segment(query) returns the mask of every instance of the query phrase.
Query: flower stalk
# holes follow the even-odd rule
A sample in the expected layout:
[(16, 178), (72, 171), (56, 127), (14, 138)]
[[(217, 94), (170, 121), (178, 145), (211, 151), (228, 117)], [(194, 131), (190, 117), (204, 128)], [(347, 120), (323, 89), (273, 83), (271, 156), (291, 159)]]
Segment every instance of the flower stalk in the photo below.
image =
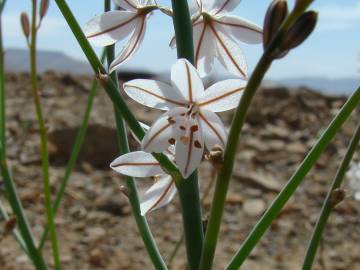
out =
[(325, 131), (321, 136), (318, 141), (313, 147), (303, 161), (299, 167), (265, 213), (246, 239), (240, 249), (232, 259), (226, 270), (234, 270), (239, 268), (248, 256), (267, 229), (280, 212), (286, 203), (294, 193), (307, 174), (314, 165), (322, 153), (324, 151), (343, 124), (348, 118), (356, 107), (359, 105), (360, 99), (360, 89), (359, 87), (344, 105)]
[[(203, 242), (203, 230), (201, 214), (201, 209), (199, 187), (197, 172), (195, 172), (186, 180), (177, 181), (176, 185), (179, 193), (182, 210), (186, 248), (188, 261), (188, 266), (190, 270), (195, 270), (199, 269), (201, 252), (202, 252)], [(173, 21), (177, 43), (177, 54), (179, 59), (183, 58), (187, 59), (190, 63), (194, 64), (194, 52), (192, 26), (187, 0), (172, 0), (173, 17)]]
[(333, 196), (335, 191), (340, 188), (347, 170), (350, 164), (354, 154), (359, 144), (360, 138), (360, 123), (356, 128), (348, 147), (345, 155), (337, 171), (330, 189), (329, 189), (318, 219), (312, 234), (307, 250), (303, 265), (302, 270), (311, 270), (321, 238), (325, 228), (328, 219), (331, 213), (335, 206), (333, 202)]
[(39, 126), (40, 140), (40, 145), (42, 165), (43, 177), (44, 192), (45, 202), (45, 206), (47, 214), (47, 222), (49, 227), (52, 250), (52, 253), (54, 261), (54, 266), (56, 270), (60, 270), (61, 269), (56, 228), (54, 220), (54, 214), (52, 205), (51, 200), (51, 191), (49, 175), (49, 157), (47, 137), (47, 132), (41, 106), (40, 95), (38, 87), (37, 76), (37, 61), (36, 57), (37, 35), (38, 28), (37, 21), (37, 0), (32, 0), (32, 12), (30, 45), (30, 66), (32, 90), (33, 101), (35, 106), (36, 115)]
[[(126, 182), (127, 192), (132, 211), (140, 233), (143, 241), (145, 245), (146, 249), (155, 268), (161, 270), (166, 270), (167, 267), (160, 253), (145, 217), (141, 215), (140, 208), (140, 204), (137, 190), (133, 177), (126, 176)], [(121, 154), (125, 154), (129, 152), (129, 146), (127, 137), (127, 133), (124, 121), (121, 113), (118, 109), (114, 103), (114, 111), (116, 123), (117, 133), (117, 137), (119, 149)], [(115, 45), (111, 45), (106, 47), (106, 51), (107, 61), (109, 68), (115, 57)], [(118, 79), (116, 71), (113, 71), (110, 75), (117, 88), (119, 89)], [(111, 4), (110, 0), (105, 0), (104, 5), (105, 11), (111, 11)]]
[(239, 137), (245, 122), (248, 110), (249, 109), (253, 98), (265, 75), (265, 74), (270, 67), (273, 59), (272, 57), (280, 45), (284, 35), (289, 28), (314, 0), (306, 0), (301, 7), (293, 10), (281, 25), (278, 32), (265, 50), (249, 80), (234, 116), (229, 134), (228, 141), (224, 155), (224, 164), (218, 175), (207, 230), (205, 236), (203, 251), (202, 253), (200, 269), (205, 270), (211, 269), (213, 262), (216, 247), (220, 229), (221, 221), (225, 204), (225, 200), (232, 173)]

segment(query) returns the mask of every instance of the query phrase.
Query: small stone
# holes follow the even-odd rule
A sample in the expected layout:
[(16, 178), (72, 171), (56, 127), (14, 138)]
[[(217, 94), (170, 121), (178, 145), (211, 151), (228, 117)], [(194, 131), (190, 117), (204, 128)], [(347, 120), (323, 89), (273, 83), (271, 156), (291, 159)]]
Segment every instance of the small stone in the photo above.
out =
[(249, 199), (251, 200), (246, 200), (243, 205), (243, 209), (246, 214), (253, 217), (259, 216), (264, 212), (266, 208), (266, 204), (263, 200), (259, 199)]

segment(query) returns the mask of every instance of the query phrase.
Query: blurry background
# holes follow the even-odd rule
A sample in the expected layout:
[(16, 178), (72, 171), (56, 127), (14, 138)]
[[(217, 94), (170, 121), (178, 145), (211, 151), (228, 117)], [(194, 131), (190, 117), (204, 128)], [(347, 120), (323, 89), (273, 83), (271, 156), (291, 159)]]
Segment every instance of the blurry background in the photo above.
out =
[[(267, 207), (298, 166), (315, 141), (346, 100), (343, 94), (350, 94), (359, 85), (360, 17), (360, 0), (316, 0), (313, 9), (320, 11), (319, 24), (313, 35), (301, 46), (273, 65), (262, 88), (256, 95), (240, 140), (233, 177), (226, 201), (226, 207), (214, 269), (223, 269)], [(109, 164), (118, 154), (112, 104), (100, 87), (95, 100), (85, 143), (56, 219), (59, 234), (62, 263), (66, 270), (118, 269), (143, 270), (152, 268), (135, 225), (127, 199), (120, 191), (119, 186), (124, 183), (120, 176), (109, 170)], [(39, 80), (45, 117), (49, 131), (51, 166), (50, 175), (54, 195), (61, 179), (86, 105), (89, 88), (93, 77), (82, 52), (53, 1), (40, 31), (38, 66), (40, 71)], [(6, 79), (8, 160), (36, 238), (41, 235), (45, 223), (40, 162), (38, 129), (31, 97), (28, 54), (19, 21), (20, 11), (30, 11), (30, 0), (8, 0), (3, 20), (7, 75)], [(296, 270), (300, 269), (310, 235), (319, 213), (324, 198), (353, 131), (360, 118), (360, 110), (356, 110), (335, 138), (253, 252), (242, 269), (261, 270)], [(360, 179), (353, 179), (354, 185), (345, 180), (346, 200), (338, 206), (331, 216), (320, 247), (314, 270), (360, 270), (360, 202), (354, 198)], [(153, 76), (168, 80), (168, 72), (176, 57), (175, 53), (167, 45), (173, 34), (171, 19), (156, 12), (151, 18), (144, 42), (139, 50), (119, 71), (119, 79), (126, 80), (136, 77)], [(182, 235), (180, 210), (177, 198), (171, 205), (147, 215), (160, 249), (171, 269), (185, 270), (185, 250), (183, 244), (175, 257), (173, 251)], [(0, 270), (33, 270), (31, 264), (12, 237), (8, 236), (0, 240)], [(234, 13), (261, 25), (269, 0), (243, 0)], [(209, 162), (203, 162), (200, 171), (203, 211), (203, 218), (207, 218), (211, 203), (214, 172)], [(67, 0), (82, 25), (103, 9), (101, 0)], [(136, 104), (124, 97), (140, 121), (151, 124), (160, 112)], [(262, 51), (262, 47), (241, 44), (252, 70)], [(140, 194), (153, 183), (151, 178), (136, 181)], [(226, 126), (230, 125), (233, 111), (220, 114)], [(218, 65), (211, 78), (227, 76)], [(132, 149), (139, 147), (134, 140), (130, 140)], [(49, 247), (44, 252), (50, 262)], [(0, 178), (0, 197), (4, 187)], [(0, 236), (4, 225), (0, 219)], [(166, 6), (171, 1), (159, 1)], [(359, 152), (354, 159), (359, 162)], [(325, 95), (312, 90), (321, 90)]]

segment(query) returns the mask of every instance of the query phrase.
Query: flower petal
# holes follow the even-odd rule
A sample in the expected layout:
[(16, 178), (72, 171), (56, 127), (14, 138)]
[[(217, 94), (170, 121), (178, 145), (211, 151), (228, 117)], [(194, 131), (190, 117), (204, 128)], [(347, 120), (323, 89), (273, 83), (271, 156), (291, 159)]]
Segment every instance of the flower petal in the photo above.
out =
[(217, 48), (217, 56), (221, 64), (230, 72), (235, 75), (239, 76), (243, 78), (247, 78), (247, 66), (243, 55), (237, 43), (229, 36), (225, 32), (219, 24), (214, 24), (209, 24), (213, 34), (214, 35)]
[(226, 32), (230, 35), (237, 40), (250, 44), (257, 44), (262, 42), (262, 30), (260, 27), (253, 23), (244, 19), (242, 19), (236, 16), (227, 15), (223, 15), (215, 19), (216, 23), (221, 25)]
[(212, 69), (216, 52), (216, 48), (213, 42), (214, 38), (209, 26), (205, 23), (194, 24), (193, 31), (194, 38), (195, 56), (195, 65), (197, 68), (201, 77), (203, 77), (210, 73)]
[(141, 210), (141, 215), (144, 215), (152, 211), (160, 208), (166, 205), (171, 202), (174, 197), (176, 193), (176, 188), (173, 179), (169, 176), (165, 176), (154, 182), (156, 183), (149, 188), (141, 198), (140, 208)]
[(136, 0), (114, 0), (114, 3), (118, 6), (123, 9), (132, 11), (136, 11), (139, 5), (139, 2)]
[(190, 127), (187, 136), (182, 139), (176, 141), (176, 149), (175, 153), (176, 157), (176, 163), (182, 175), (186, 179), (194, 172), (201, 162), (204, 150), (204, 146), (201, 129), (198, 124), (198, 122), (193, 120), (193, 124)]
[(241, 97), (246, 86), (246, 81), (238, 79), (228, 79), (214, 84), (208, 88), (205, 92), (202, 97), (200, 97), (196, 100), (197, 104), (201, 108), (199, 109), (204, 109), (209, 110), (215, 112), (220, 112), (229, 110), (233, 109), (238, 106)]
[(211, 10), (212, 15), (216, 15), (222, 13), (227, 13), (231, 11), (236, 8), (239, 4), (241, 0), (210, 0), (208, 5), (209, 5), (207, 10)]
[(169, 47), (172, 49), (176, 48), (176, 38), (177, 37), (173, 36), (169, 44)]
[(115, 159), (110, 165), (111, 168), (117, 172), (126, 175), (134, 177), (148, 177), (158, 175), (164, 173), (158, 161), (149, 153), (141, 151), (137, 151), (135, 152), (131, 152), (123, 155)]
[(116, 42), (125, 38), (132, 33), (135, 28), (138, 15), (136, 13), (127, 11), (109, 11), (97, 16), (96, 16), (89, 21), (84, 28), (84, 32), (88, 40), (93, 44), (97, 46), (106, 46), (114, 44)]
[(227, 133), (222, 121), (221, 120), (216, 114), (210, 111), (206, 110), (201, 110), (199, 113), (199, 117), (198, 117), (204, 140), (206, 146), (209, 151), (215, 146), (213, 145), (218, 145), (222, 147), (224, 150), (225, 146), (227, 137)]
[(111, 73), (122, 64), (132, 56), (136, 51), (143, 40), (146, 28), (146, 20), (147, 16), (140, 16), (142, 17), (138, 17), (136, 26), (134, 31), (129, 41), (128, 42), (124, 47), (122, 51), (114, 60), (111, 64), (109, 68), (109, 73)]
[(177, 89), (173, 89), (170, 85), (157, 81), (144, 79), (137, 79), (125, 83), (123, 87), (128, 96), (139, 103), (146, 106), (163, 110), (168, 110), (171, 108), (182, 106), (185, 106), (186, 102), (185, 98), (182, 95)]
[(171, 116), (175, 113), (179, 111), (183, 111), (186, 109), (177, 107), (162, 115), (151, 127), (146, 134), (142, 141), (142, 149), (147, 152), (155, 152), (157, 153), (165, 151), (171, 144), (171, 141), (175, 140), (174, 128), (175, 122), (171, 120)]
[(197, 96), (202, 95), (204, 91), (204, 87), (201, 79), (196, 69), (190, 62), (185, 59), (179, 59), (173, 66), (171, 70), (171, 79), (173, 86), (179, 90), (183, 95), (188, 102), (193, 102)]

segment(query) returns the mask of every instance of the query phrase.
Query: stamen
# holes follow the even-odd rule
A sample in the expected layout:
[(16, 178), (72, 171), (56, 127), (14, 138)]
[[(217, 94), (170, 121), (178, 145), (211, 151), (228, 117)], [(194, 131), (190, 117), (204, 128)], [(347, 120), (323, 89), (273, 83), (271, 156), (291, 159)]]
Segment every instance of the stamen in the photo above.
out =
[(202, 146), (201, 144), (197, 139), (194, 143), (194, 145), (196, 148), (200, 148), (201, 150)]
[(192, 125), (190, 129), (193, 133), (194, 132), (198, 131), (198, 125), (194, 125), (193, 126)]

